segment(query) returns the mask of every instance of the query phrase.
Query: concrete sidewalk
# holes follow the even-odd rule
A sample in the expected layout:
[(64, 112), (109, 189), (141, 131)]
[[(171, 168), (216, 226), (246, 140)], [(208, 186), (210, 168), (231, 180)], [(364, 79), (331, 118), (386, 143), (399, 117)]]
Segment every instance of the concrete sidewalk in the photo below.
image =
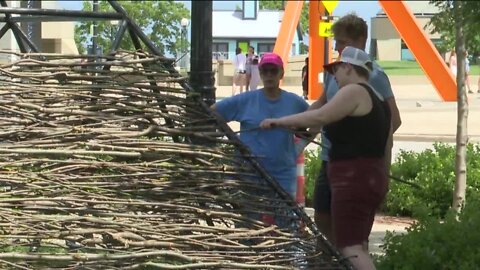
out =
[[(380, 246), (384, 244), (383, 243), (384, 238), (387, 231), (397, 233), (406, 233), (406, 229), (412, 225), (414, 221), (408, 218), (392, 217), (389, 216), (377, 215), (375, 219), (369, 239), (369, 249), (370, 253), (379, 255), (383, 254), (383, 250)], [(313, 219), (314, 212), (313, 208), (305, 208), (305, 212)]]
[(385, 254), (381, 246), (384, 242), (384, 238), (387, 231), (392, 232), (396, 234), (402, 234), (407, 232), (406, 229), (412, 225), (414, 221), (410, 219), (406, 218), (401, 218), (378, 215), (375, 218), (375, 219), (369, 239), (369, 251), (374, 254), (379, 255)]

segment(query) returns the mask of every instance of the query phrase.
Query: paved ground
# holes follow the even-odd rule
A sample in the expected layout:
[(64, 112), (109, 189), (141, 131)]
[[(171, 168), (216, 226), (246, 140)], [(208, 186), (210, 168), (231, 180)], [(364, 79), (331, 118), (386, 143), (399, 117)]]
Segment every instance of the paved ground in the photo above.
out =
[[(457, 106), (456, 102), (443, 102), (431, 83), (425, 76), (392, 76), (390, 78), (392, 86), (400, 112), (402, 120), (402, 125), (396, 133), (394, 137), (393, 158), (396, 157), (400, 150), (420, 151), (432, 147), (433, 142), (438, 141), (454, 143), (457, 126)], [(370, 239), (370, 250), (374, 253), (381, 253), (380, 246), (386, 231), (405, 232), (405, 228), (412, 224), (412, 220), (392, 217), (377, 216), (372, 231)], [(468, 94), (469, 102), (468, 129), (469, 140), (473, 142), (480, 142), (480, 93)], [(217, 100), (231, 95), (231, 87), (227, 86), (221, 86), (217, 88)], [(301, 87), (285, 86), (284, 89), (301, 95)], [(230, 125), (234, 131), (239, 130), (239, 123), (231, 123)], [(476, 83), (479, 76), (472, 76), (471, 82)], [(308, 148), (312, 149), (318, 146), (310, 144)], [(477, 85), (471, 85), (472, 89), (476, 91)], [(306, 209), (309, 214), (313, 213), (312, 209)]]
[[(394, 217), (381, 215), (377, 215), (369, 238), (369, 251), (374, 254), (383, 254), (383, 251), (381, 247), (386, 231), (398, 233), (405, 233), (407, 228), (415, 222), (412, 219), (399, 217)], [(313, 219), (313, 215), (314, 211), (312, 208), (306, 208), (305, 210), (308, 215)]]
[(369, 242), (369, 251), (374, 254), (383, 254), (383, 251), (381, 247), (386, 231), (398, 233), (405, 233), (407, 228), (412, 225), (414, 221), (408, 218), (402, 218), (386, 216), (378, 215), (375, 218), (375, 222), (370, 235)]

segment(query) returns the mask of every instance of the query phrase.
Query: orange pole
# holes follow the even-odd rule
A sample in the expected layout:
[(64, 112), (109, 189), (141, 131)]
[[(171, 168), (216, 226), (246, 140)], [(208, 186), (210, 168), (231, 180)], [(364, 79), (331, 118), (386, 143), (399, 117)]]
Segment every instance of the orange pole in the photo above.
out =
[(456, 84), (455, 79), (442, 58), (429, 38), (418, 24), (413, 14), (403, 1), (395, 1), (381, 0), (380, 3), (383, 9), (414, 56), (435, 87), (438, 93), (444, 101), (456, 101), (457, 97)]
[(325, 61), (324, 53), (325, 47), (325, 38), (319, 36), (319, 25), (321, 16), (325, 14), (325, 8), (323, 4), (319, 1), (310, 1), (309, 14), (309, 80), (308, 85), (309, 89), (308, 98), (311, 100), (316, 100), (322, 95), (323, 91), (323, 65)]
[(284, 68), (286, 71), (286, 66), (288, 63), (292, 42), (294, 38), (296, 32), (296, 28), (299, 22), (301, 12), (303, 5), (303, 1), (287, 1), (284, 14), (282, 20), (281, 26), (276, 40), (273, 52), (281, 56), (284, 62)]
[[(332, 54), (333, 50), (332, 43), (332, 38), (328, 38), (328, 53), (329, 51), (328, 57), (328, 61), (326, 62), (331, 63), (333, 60), (333, 52)], [(331, 14), (332, 16), (334, 15), (332, 14)]]

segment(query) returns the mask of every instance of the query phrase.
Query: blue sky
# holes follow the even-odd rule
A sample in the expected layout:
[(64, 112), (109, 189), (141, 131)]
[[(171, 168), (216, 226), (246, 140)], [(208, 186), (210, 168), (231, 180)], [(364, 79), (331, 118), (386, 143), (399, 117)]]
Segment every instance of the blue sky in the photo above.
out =
[[(354, 11), (368, 22), (370, 22), (370, 18), (375, 16), (375, 15), (381, 8), (378, 1), (345, 1), (341, 0), (343, 1), (338, 1), (338, 4), (333, 13), (334, 15), (338, 16), (342, 16), (350, 12)], [(235, 9), (237, 5), (241, 6), (241, 1), (214, 1), (214, 9), (229, 10)], [(63, 8), (70, 9), (80, 10), (82, 6), (82, 1), (58, 1)], [(190, 1), (177, 1), (184, 3), (189, 9), (191, 5)]]
[[(370, 27), (371, 18), (375, 16), (377, 12), (381, 10), (381, 8), (378, 1), (345, 1), (341, 0), (343, 1), (338, 1), (338, 5), (333, 12), (333, 15), (338, 16), (342, 16), (350, 12), (354, 12), (365, 20)], [(241, 6), (241, 1), (213, 1), (213, 8), (217, 10), (233, 10), (237, 6)], [(82, 7), (82, 1), (58, 1), (61, 7), (67, 9), (80, 10)], [(177, 1), (184, 3), (189, 10), (191, 6), (191, 1)], [(369, 44), (367, 44), (367, 52), (369, 47)]]

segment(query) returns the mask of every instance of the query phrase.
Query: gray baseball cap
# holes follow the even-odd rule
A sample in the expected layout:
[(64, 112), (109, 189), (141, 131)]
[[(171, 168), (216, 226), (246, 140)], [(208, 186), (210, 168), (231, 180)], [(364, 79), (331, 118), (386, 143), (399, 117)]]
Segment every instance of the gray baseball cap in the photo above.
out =
[(351, 46), (346, 46), (342, 52), (339, 59), (337, 61), (327, 64), (323, 66), (326, 71), (333, 74), (333, 67), (341, 63), (347, 63), (358, 66), (364, 69), (369, 72), (371, 71), (371, 64), (372, 62), (368, 54), (362, 50)]

